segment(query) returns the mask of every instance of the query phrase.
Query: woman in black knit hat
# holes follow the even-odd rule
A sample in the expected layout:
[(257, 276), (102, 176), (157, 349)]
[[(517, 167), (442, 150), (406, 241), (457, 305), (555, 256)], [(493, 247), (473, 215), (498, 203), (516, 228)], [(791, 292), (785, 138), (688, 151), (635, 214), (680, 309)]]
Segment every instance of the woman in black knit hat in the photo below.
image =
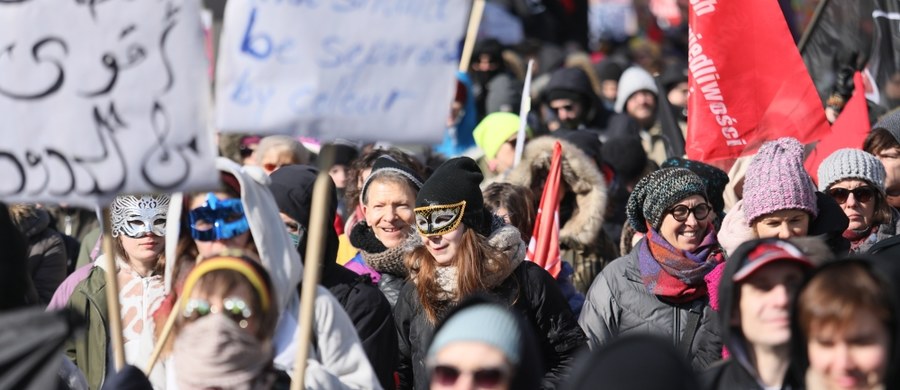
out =
[(723, 264), (724, 257), (711, 221), (712, 214), (704, 182), (699, 176), (685, 168), (666, 168), (651, 173), (638, 182), (627, 203), (628, 220), (633, 228), (645, 235), (632, 252), (614, 261), (601, 271), (590, 287), (579, 321), (588, 338), (588, 345), (593, 350), (601, 348), (618, 337), (638, 333), (647, 333), (663, 336), (672, 341), (683, 356), (690, 360), (695, 370), (702, 370), (721, 358), (721, 338), (710, 297), (708, 285), (717, 285), (713, 270)]
[(449, 160), (440, 166), (422, 187), (416, 199), (416, 228), (424, 243), (407, 256), (406, 263), (410, 271), (410, 280), (403, 288), (394, 313), (400, 337), (400, 380), (402, 389), (424, 389), (428, 387), (428, 377), (425, 365), (428, 343), (432, 337), (435, 325), (463, 299), (477, 292), (488, 292), (527, 318), (541, 336), (541, 353), (547, 372), (543, 373), (542, 388), (554, 388), (568, 370), (576, 350), (584, 344), (584, 335), (553, 277), (541, 267), (524, 260), (526, 249), (517, 228), (505, 224), (486, 210), (479, 185), (483, 177), (475, 161), (465, 156)]

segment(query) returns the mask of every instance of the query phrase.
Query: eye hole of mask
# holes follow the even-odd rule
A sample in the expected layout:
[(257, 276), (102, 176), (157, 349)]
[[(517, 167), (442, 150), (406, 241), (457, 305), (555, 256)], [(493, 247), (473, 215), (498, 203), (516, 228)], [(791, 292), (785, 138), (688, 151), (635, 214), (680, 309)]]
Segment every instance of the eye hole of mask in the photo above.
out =
[(453, 231), (457, 228), (463, 217), (465, 209), (465, 200), (459, 203), (448, 205), (439, 205), (416, 208), (416, 226), (419, 232), (424, 235), (429, 236), (445, 234)]

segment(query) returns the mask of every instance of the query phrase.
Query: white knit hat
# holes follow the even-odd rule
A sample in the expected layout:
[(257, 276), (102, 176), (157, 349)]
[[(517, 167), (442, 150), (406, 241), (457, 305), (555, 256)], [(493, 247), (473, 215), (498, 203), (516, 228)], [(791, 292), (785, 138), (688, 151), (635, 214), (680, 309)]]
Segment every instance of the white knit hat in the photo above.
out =
[(842, 180), (851, 179), (864, 180), (882, 192), (884, 192), (884, 183), (886, 175), (884, 167), (877, 157), (871, 154), (858, 149), (844, 148), (836, 151), (823, 160), (818, 169), (818, 189), (823, 192), (836, 183)]
[(634, 94), (640, 91), (645, 90), (652, 92), (654, 95), (659, 96), (658, 87), (652, 75), (642, 68), (638, 66), (632, 66), (625, 71), (619, 80), (618, 85), (617, 97), (614, 106), (615, 111), (619, 113), (624, 112), (627, 100)]

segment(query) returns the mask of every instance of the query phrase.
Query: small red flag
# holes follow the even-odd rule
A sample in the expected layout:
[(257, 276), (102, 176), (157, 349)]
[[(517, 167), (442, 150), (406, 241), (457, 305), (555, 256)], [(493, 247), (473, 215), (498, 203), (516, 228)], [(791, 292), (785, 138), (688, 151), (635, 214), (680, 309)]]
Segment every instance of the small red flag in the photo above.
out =
[(858, 70), (854, 75), (854, 90), (853, 94), (831, 127), (831, 133), (820, 141), (809, 155), (804, 164), (807, 171), (817, 184), (817, 171), (821, 162), (836, 150), (843, 148), (850, 148), (861, 149), (864, 141), (871, 130), (865, 93), (865, 87), (862, 74)]
[(558, 215), (559, 197), (559, 191), (561, 176), (561, 168), (562, 148), (560, 142), (555, 142), (552, 156), (550, 169), (544, 187), (536, 217), (536, 221), (527, 252), (527, 258), (545, 269), (555, 278), (559, 275), (561, 268), (559, 237), (559, 219)]
[(688, 105), (688, 125), (686, 150), (688, 158), (705, 162), (742, 156), (745, 151), (750, 152), (765, 141), (787, 136), (794, 137), (804, 143), (812, 143), (831, 133), (819, 96), (796, 47), (777, 0), (741, 1), (691, 0), (689, 16), (689, 46), (688, 50), (690, 95)]

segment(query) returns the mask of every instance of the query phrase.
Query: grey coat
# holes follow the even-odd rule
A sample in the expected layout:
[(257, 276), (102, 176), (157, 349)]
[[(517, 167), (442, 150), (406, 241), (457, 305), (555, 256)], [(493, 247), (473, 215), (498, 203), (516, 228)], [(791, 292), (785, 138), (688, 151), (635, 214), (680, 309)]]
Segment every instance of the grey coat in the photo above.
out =
[(688, 356), (694, 370), (701, 371), (722, 358), (722, 345), (717, 314), (710, 306), (708, 298), (682, 305), (665, 302), (650, 293), (642, 281), (638, 265), (638, 251), (634, 251), (627, 255), (619, 258), (602, 270), (591, 286), (578, 322), (587, 336), (589, 349), (594, 350), (621, 335), (640, 333), (647, 333), (668, 337), (678, 347), (688, 325), (692, 308), (700, 314), (699, 324), (695, 329)]

